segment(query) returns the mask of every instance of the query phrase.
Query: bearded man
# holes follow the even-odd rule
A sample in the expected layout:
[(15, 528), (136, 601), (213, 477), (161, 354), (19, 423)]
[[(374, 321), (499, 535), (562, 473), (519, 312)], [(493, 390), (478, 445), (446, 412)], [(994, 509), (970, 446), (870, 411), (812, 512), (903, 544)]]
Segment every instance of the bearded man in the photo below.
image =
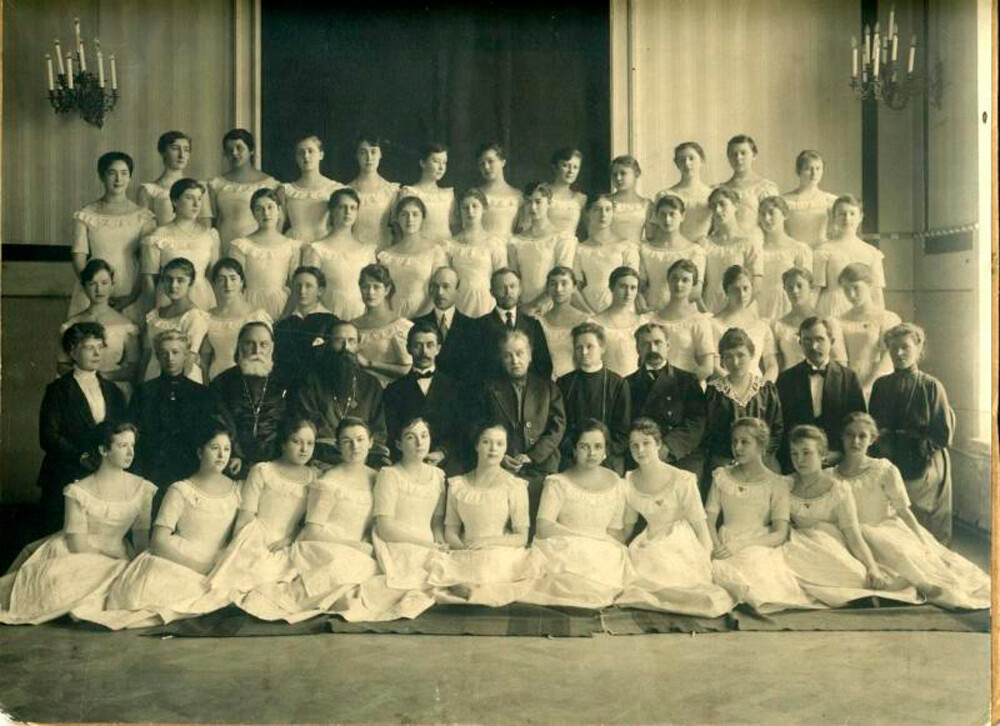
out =
[(323, 468), (342, 462), (336, 436), (337, 427), (342, 418), (353, 417), (364, 420), (372, 432), (373, 444), (368, 459), (368, 465), (377, 468), (389, 464), (389, 454), (382, 386), (376, 377), (361, 368), (357, 360), (359, 333), (357, 327), (349, 321), (337, 321), (331, 329), (329, 346), (300, 384), (295, 403), (297, 415), (310, 419), (317, 425), (317, 436), (314, 460)]
[(218, 375), (208, 386), (218, 401), (219, 413), (216, 418), (234, 433), (232, 458), (229, 469), (230, 475), (244, 479), (254, 464), (275, 459), (279, 454), (278, 432), (281, 422), (289, 411), (290, 401), (289, 384), (274, 372), (274, 339), (271, 327), (264, 322), (249, 322), (239, 332), (235, 357), (237, 365)]

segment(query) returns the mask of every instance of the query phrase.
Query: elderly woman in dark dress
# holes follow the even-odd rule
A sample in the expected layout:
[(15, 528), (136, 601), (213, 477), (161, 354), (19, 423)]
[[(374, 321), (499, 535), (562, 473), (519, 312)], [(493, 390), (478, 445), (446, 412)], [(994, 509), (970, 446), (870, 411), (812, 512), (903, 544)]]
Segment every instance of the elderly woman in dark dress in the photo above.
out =
[(938, 379), (919, 370), (918, 365), (923, 355), (925, 336), (923, 329), (913, 323), (903, 323), (890, 328), (883, 336), (894, 367), (893, 373), (878, 378), (874, 384), (868, 408), (879, 426), (879, 437), (875, 444), (873, 454), (888, 459), (900, 470), (916, 517), (942, 544), (949, 544), (952, 533), (952, 499), (951, 466), (947, 448), (951, 444), (956, 416), (949, 404), (946, 390)]

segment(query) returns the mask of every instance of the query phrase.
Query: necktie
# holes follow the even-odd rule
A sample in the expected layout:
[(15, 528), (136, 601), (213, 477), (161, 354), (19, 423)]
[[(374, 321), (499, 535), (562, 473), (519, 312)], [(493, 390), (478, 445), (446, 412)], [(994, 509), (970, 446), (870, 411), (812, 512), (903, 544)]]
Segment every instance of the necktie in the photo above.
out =
[(428, 369), (422, 371), (418, 370), (414, 370), (414, 376), (418, 379), (429, 379), (433, 377), (434, 373), (434, 369)]
[(513, 314), (510, 310), (505, 313), (506, 319), (506, 326), (508, 330), (514, 330), (515, 326)]
[(438, 320), (438, 327), (442, 342), (446, 339), (448, 332), (448, 325), (446, 316), (442, 314)]
[(825, 377), (827, 373), (827, 367), (823, 367), (821, 368), (810, 368), (809, 375), (812, 376), (818, 376)]

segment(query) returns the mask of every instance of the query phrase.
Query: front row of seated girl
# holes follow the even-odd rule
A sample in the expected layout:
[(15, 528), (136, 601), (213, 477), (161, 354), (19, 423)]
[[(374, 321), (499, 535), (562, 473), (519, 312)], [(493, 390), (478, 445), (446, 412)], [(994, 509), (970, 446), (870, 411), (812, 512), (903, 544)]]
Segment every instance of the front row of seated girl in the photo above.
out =
[(717, 618), (741, 603), (759, 612), (836, 607), (874, 596), (905, 603), (928, 602), (951, 609), (988, 608), (991, 588), (986, 573), (943, 546), (914, 519), (900, 473), (889, 461), (867, 456), (878, 430), (869, 414), (853, 413), (844, 421), (844, 459), (833, 469), (821, 469), (828, 442), (818, 427), (798, 426), (790, 435), (793, 476), (776, 475), (762, 463), (769, 436), (767, 425), (757, 418), (737, 418), (732, 427), (733, 464), (715, 469), (704, 508), (694, 475), (660, 461), (661, 431), (651, 419), (636, 419), (630, 428), (629, 447), (638, 467), (622, 479), (603, 465), (609, 433), (593, 419), (577, 428), (571, 467), (545, 479), (537, 514), (530, 511), (527, 483), (502, 469), (508, 434), (499, 423), (482, 423), (476, 434), (477, 467), (447, 481), (441, 470), (426, 463), (432, 435), (424, 419), (412, 420), (400, 433), (401, 461), (376, 473), (364, 463), (373, 439), (364, 421), (345, 417), (336, 432), (345, 461), (319, 476), (310, 464), (316, 428), (305, 419), (284, 426), (281, 458), (254, 466), (242, 488), (224, 475), (232, 444), (226, 430), (208, 430), (198, 451), (199, 470), (169, 487), (150, 530), (154, 485), (126, 471), (133, 458), (137, 430), (129, 424), (105, 423), (99, 470), (67, 487), (65, 529), (27, 547), (0, 583), (0, 623), (40, 623), (66, 614), (114, 629), (158, 624), (213, 611), (232, 603), (261, 619), (293, 621), (333, 613), (353, 622), (415, 617), (437, 602), (500, 606), (513, 602), (598, 608), (616, 605)]

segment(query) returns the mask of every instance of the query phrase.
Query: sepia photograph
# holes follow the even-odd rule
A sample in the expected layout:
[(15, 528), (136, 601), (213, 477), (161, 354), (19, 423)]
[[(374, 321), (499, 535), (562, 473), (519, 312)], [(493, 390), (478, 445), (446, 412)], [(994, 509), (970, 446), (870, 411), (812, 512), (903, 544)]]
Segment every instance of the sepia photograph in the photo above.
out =
[(0, 723), (325, 724), (988, 724), (996, 719), (991, 656), (992, 511), (997, 479), (997, 333), (996, 2), (989, 0), (436, 0), (314, 4), (296, 0), (0, 0)]

